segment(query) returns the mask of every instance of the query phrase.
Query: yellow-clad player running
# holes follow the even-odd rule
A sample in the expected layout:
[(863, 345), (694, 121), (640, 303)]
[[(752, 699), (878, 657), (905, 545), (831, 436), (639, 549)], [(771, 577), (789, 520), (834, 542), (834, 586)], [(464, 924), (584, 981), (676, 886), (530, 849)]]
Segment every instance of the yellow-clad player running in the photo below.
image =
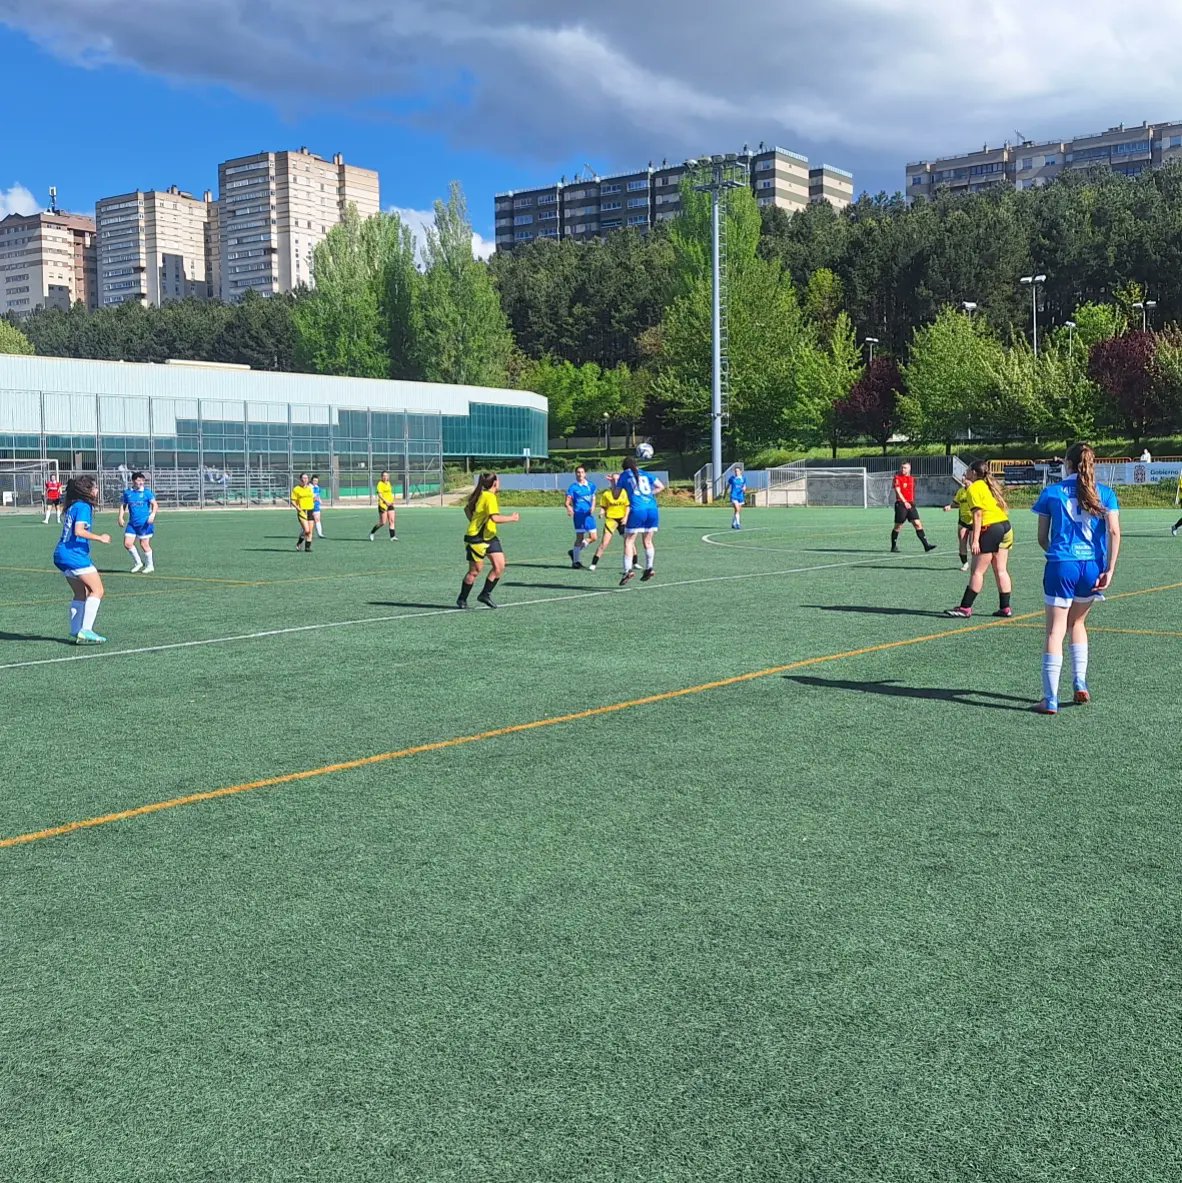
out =
[(290, 498), (290, 504), (296, 509), (300, 532), (297, 538), (296, 549), (311, 553), (313, 538), (315, 493), (311, 485), (309, 473), (301, 473), (298, 484), (293, 488)]
[(498, 500), (499, 478), (495, 472), (482, 472), (463, 508), (469, 523), (464, 538), (468, 567), (456, 603), (457, 608), (468, 609), (468, 597), (487, 557), (492, 568), (477, 599), (491, 609), (498, 606), (490, 596), (505, 569), (505, 558), (501, 542), (497, 534), (498, 524), (519, 522), (519, 514), (504, 515), (500, 513)]
[(388, 471), (383, 470), (377, 483), (375, 490), (378, 502), (378, 523), (372, 527), (368, 540), (373, 541), (374, 536), (384, 525), (388, 526), (390, 541), (397, 541), (396, 528), (395, 497)]
[(603, 536), (589, 566), (590, 571), (595, 571), (598, 563), (615, 533), (623, 533), (628, 514), (629, 504), (628, 493), (617, 485), (618, 474), (612, 472), (608, 477), (608, 487), (598, 496), (598, 503), (603, 521)]
[(973, 514), (969, 489), (972, 482), (970, 475), (967, 470), (959, 479), (960, 485), (951, 502), (943, 507), (944, 511), (957, 510), (958, 514), (957, 532), (959, 557), (961, 562), (961, 571), (968, 572), (970, 563), (968, 553), (969, 541), (973, 525)]

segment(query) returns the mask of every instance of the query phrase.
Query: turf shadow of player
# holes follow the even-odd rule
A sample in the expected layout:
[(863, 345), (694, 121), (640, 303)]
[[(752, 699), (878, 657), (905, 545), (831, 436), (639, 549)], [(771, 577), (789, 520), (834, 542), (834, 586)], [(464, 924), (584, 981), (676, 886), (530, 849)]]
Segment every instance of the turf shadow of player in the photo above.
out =
[[(1030, 708), (1030, 699), (973, 688), (956, 689), (950, 688), (905, 686), (891, 680), (872, 682), (820, 678), (807, 676), (785, 675), (785, 679), (804, 685), (825, 689), (841, 689), (889, 696), (951, 702), (959, 705), (1028, 713)], [(998, 701), (979, 701), (983, 699), (993, 699)]]

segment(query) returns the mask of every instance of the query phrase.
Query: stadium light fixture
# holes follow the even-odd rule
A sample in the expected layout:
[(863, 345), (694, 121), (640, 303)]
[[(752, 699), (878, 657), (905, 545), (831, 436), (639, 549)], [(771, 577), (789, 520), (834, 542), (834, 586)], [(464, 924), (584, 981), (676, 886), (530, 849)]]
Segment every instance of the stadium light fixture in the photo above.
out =
[(962, 307), (971, 319), (978, 308), (977, 302), (967, 301), (962, 301)]
[(1019, 280), (1020, 284), (1030, 286), (1032, 298), (1032, 343), (1034, 355), (1038, 357), (1038, 352), (1037, 295), (1039, 286), (1045, 283), (1047, 276), (1043, 274), (1023, 276)]
[(869, 347), (869, 356), (868, 365), (872, 366), (874, 353), (874, 346), (879, 344), (879, 339), (875, 337), (868, 337), (865, 338), (863, 343)]

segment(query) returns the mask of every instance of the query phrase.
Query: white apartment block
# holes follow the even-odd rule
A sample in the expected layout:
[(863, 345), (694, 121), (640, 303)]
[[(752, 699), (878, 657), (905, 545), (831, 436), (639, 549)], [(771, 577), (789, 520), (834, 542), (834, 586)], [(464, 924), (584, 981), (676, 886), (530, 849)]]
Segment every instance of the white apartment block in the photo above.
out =
[(134, 300), (157, 306), (167, 301), (212, 296), (208, 225), (213, 204), (211, 192), (198, 199), (174, 186), (165, 191), (139, 191), (101, 199), (96, 205), (99, 306), (111, 306)]
[(380, 211), (378, 172), (345, 164), (340, 154), (327, 161), (302, 148), (297, 152), (266, 152), (225, 161), (219, 167), (219, 202), (211, 236), (217, 243), (221, 298), (235, 302), (251, 289), (265, 295), (283, 293), (312, 282), (311, 259), (313, 249), (343, 217), (349, 205), (354, 205), (363, 219)]
[(0, 314), (26, 315), (41, 307), (67, 310), (79, 300), (89, 308), (95, 308), (96, 278), (95, 221), (88, 217), (51, 211), (27, 216), (14, 214), (0, 220)]
[(1133, 126), (1118, 125), (1103, 132), (1089, 133), (1069, 140), (1004, 142), (1000, 147), (985, 145), (978, 151), (906, 164), (906, 195), (908, 199), (931, 198), (941, 192), (960, 193), (978, 192), (1000, 185), (1020, 189), (1036, 188), (1047, 184), (1066, 171), (1100, 168), (1134, 177), (1149, 169), (1158, 168), (1182, 159), (1182, 122), (1169, 121), (1150, 125), (1146, 122)]
[(697, 161), (671, 165), (667, 161), (633, 172), (603, 176), (593, 175), (538, 189), (500, 193), (494, 197), (496, 248), (503, 251), (539, 238), (593, 239), (623, 227), (644, 228), (674, 218), (681, 210), (681, 183), (688, 169), (718, 161), (733, 165), (746, 176), (759, 207), (778, 207), (790, 212), (799, 212), (811, 203), (826, 201), (841, 209), (853, 201), (853, 175), (828, 165), (810, 169), (807, 157), (785, 149), (760, 144), (755, 151), (745, 147), (741, 153), (700, 157)]

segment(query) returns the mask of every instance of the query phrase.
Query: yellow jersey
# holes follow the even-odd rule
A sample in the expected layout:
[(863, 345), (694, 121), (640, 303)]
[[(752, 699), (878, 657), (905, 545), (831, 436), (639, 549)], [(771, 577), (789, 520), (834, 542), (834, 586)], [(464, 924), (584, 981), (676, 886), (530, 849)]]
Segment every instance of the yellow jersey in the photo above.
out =
[(480, 494), (469, 520), (469, 524), (465, 538), (487, 542), (497, 535), (497, 525), (492, 516), (500, 513), (498, 498), (494, 492), (488, 490)]
[(959, 523), (964, 526), (971, 526), (973, 521), (972, 508), (969, 489), (962, 485), (954, 495), (953, 502), (957, 506)]
[(387, 481), (379, 481), (376, 486), (376, 492), (379, 504), (379, 508), (383, 510), (393, 508), (395, 499), (394, 492), (391, 483)]
[(625, 489), (613, 490), (608, 488), (599, 495), (599, 504), (608, 519), (615, 521), (622, 521), (627, 517), (629, 506), (629, 496)]
[(982, 530), (999, 522), (1008, 520), (1008, 511), (999, 505), (988, 485), (984, 479), (978, 479), (972, 483), (968, 491), (969, 497), (970, 521), (973, 510), (982, 510), (981, 526)]
[(291, 500), (299, 511), (311, 512), (314, 508), (315, 492), (312, 486), (297, 485), (292, 489)]

